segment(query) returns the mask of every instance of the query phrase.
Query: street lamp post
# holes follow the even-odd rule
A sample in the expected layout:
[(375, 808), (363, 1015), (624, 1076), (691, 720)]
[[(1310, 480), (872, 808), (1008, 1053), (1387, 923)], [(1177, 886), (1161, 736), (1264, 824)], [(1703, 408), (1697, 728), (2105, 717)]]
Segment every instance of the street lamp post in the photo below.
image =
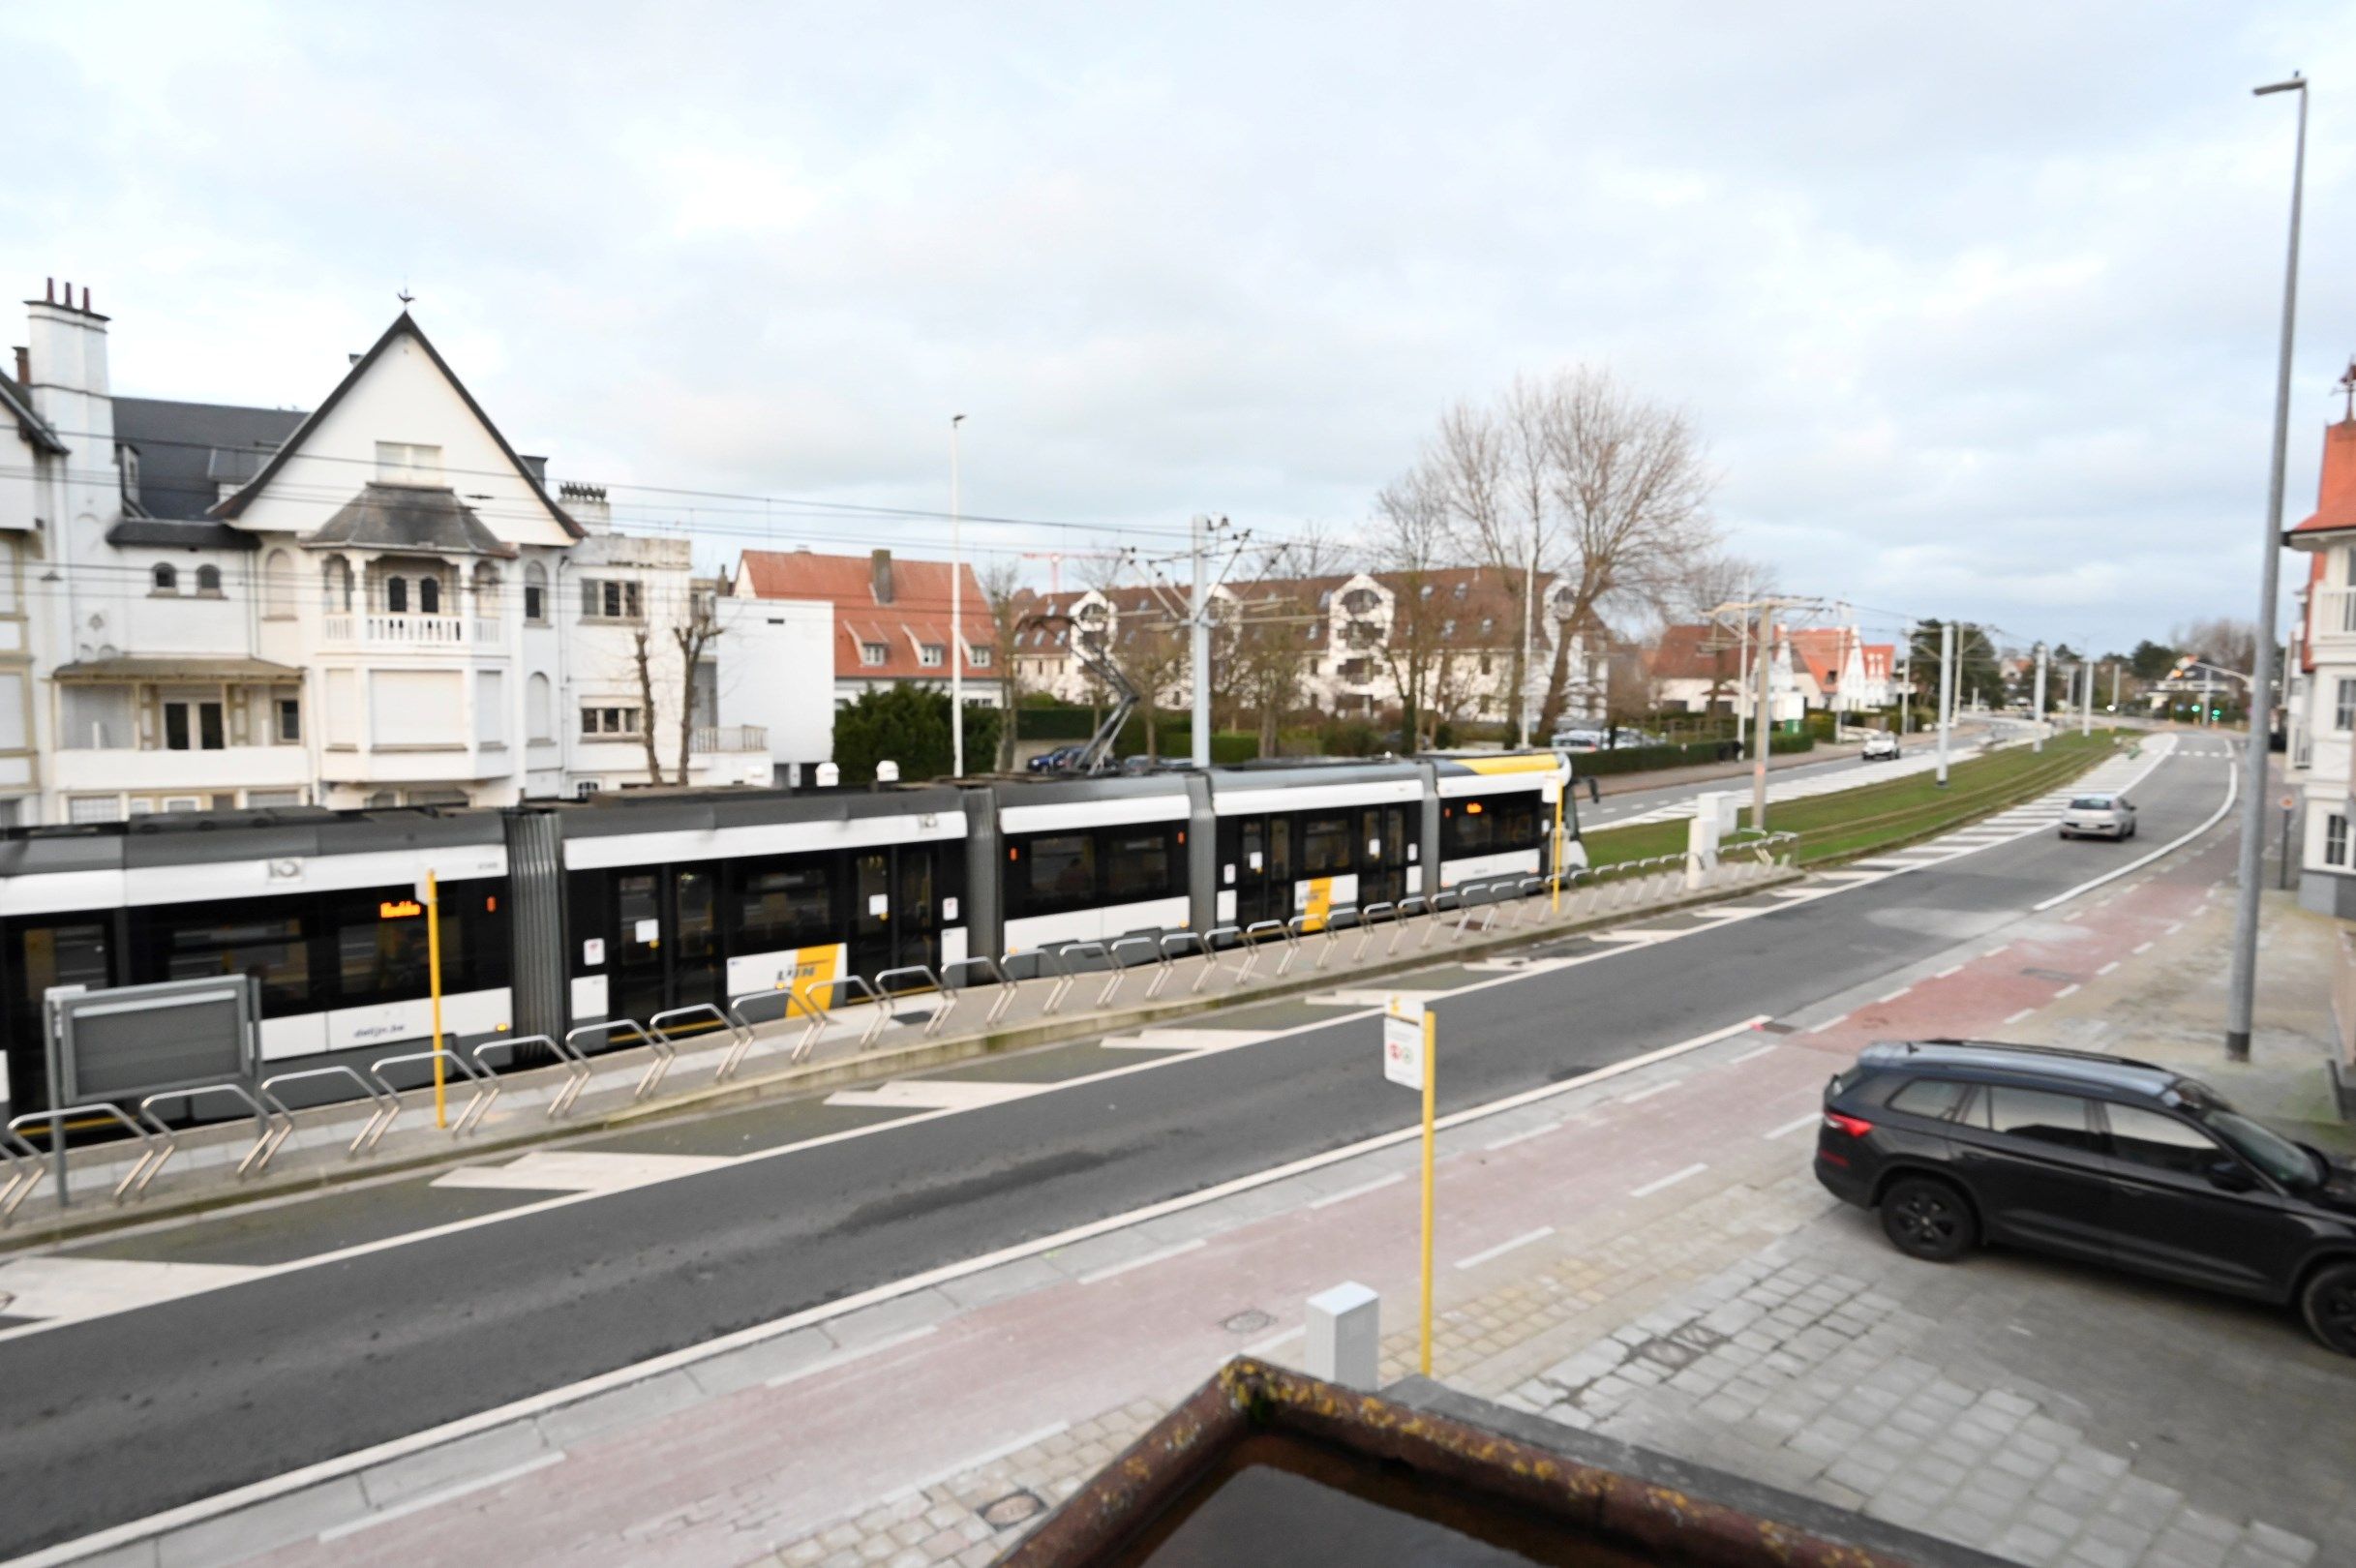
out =
[(2269, 761), (2271, 665), (2275, 636), (2286, 457), (2288, 406), (2295, 323), (2306, 130), (2309, 94), (2305, 79), (2295, 75), (2291, 79), (2254, 89), (2257, 96), (2295, 91), (2298, 103), (2293, 175), (2278, 361), (2278, 376), (2268, 506), (2261, 554), (2261, 579), (2247, 726), (2237, 896), (2225, 1038), (2227, 1059), (2246, 1062), (2250, 1051)]
[(959, 481), (959, 432), (965, 414), (952, 415), (951, 430), (951, 633), (950, 654), (952, 711), (952, 777), (964, 776), (965, 761), (962, 677), (965, 650), (962, 636), (962, 562)]

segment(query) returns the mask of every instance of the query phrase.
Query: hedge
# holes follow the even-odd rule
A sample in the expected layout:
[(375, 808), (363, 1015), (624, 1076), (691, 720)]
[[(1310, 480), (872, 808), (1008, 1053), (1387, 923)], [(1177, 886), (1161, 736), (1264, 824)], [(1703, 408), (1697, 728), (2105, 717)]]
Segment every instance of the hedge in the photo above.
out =
[[(1624, 747), (1573, 754), (1572, 762), (1574, 776), (1613, 775), (1739, 760), (1750, 753), (1730, 739), (1672, 744)], [(1808, 751), (1814, 748), (1815, 739), (1807, 734), (1777, 734), (1769, 736), (1769, 753), (1778, 755)]]

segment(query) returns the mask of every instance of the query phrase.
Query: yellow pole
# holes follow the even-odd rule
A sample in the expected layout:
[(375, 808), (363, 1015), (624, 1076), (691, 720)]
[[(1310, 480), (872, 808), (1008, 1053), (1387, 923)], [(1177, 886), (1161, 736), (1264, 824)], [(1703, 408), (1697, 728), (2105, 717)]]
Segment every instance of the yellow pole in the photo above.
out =
[(1564, 799), (1570, 784), (1567, 769), (1564, 778), (1560, 780), (1556, 791), (1554, 837), (1552, 913), (1558, 915), (1560, 910), (1561, 869), (1564, 848)]
[[(429, 941), (429, 976), (433, 1048), (438, 1053), (443, 1049), (441, 1005), (442, 988), (438, 920), (438, 880), (435, 872), (429, 871), (426, 878), (426, 917)], [(444, 1058), (438, 1054), (433, 1058), (436, 1120), (437, 1129), (447, 1129)]]
[(1422, 1163), (1421, 1310), (1420, 1373), (1428, 1378), (1432, 1374), (1434, 1323), (1434, 1263), (1435, 1197), (1434, 1163), (1436, 1063), (1435, 1014), (1428, 1003), (1422, 1016), (1424, 1058)]

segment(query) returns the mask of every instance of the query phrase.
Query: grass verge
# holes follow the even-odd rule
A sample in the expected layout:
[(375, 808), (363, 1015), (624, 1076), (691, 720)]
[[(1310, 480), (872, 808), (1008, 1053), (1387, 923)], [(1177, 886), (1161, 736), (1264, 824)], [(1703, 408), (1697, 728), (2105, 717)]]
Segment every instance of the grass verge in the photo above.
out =
[[(2116, 750), (2115, 738), (2124, 733), (2099, 729), (2090, 736), (2068, 735), (2051, 739), (2041, 754), (2023, 743), (1951, 766), (1948, 786), (1941, 790), (1929, 771), (1768, 807), (1768, 829), (1799, 835), (1797, 862), (1805, 864), (1842, 859), (1931, 835), (2006, 808), (2069, 781)], [(1678, 820), (1594, 831), (1584, 835), (1591, 864), (1599, 866), (1684, 852), (1688, 824)], [(1750, 811), (1740, 812), (1740, 825), (1749, 827)]]

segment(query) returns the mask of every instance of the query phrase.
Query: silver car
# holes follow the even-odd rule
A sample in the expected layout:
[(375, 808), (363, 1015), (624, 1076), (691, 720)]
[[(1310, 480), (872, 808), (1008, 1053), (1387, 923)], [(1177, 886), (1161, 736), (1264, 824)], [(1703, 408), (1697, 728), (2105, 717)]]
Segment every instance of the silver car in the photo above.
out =
[(2065, 839), (2083, 836), (2098, 836), (2121, 839), (2132, 838), (2136, 831), (2136, 807), (2123, 795), (2112, 793), (2091, 793), (2075, 796), (2070, 799), (2059, 824), (2059, 835)]

